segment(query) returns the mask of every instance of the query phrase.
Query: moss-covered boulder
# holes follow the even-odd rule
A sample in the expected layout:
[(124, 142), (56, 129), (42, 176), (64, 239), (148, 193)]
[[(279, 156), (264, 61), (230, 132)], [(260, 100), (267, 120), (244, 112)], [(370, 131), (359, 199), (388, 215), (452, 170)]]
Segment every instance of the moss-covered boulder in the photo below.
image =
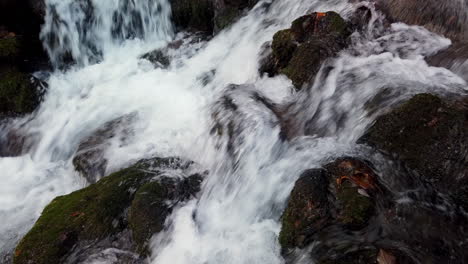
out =
[(2, 36), (0, 32), (0, 62), (4, 62), (6, 61), (10, 62), (15, 60), (19, 56), (20, 48), (20, 39), (13, 33), (8, 32), (10, 33), (3, 33), (6, 35)]
[[(314, 241), (322, 241), (333, 240), (335, 233), (330, 230), (341, 230), (345, 232), (357, 231), (367, 227), (370, 219), (375, 213), (375, 207), (374, 194), (382, 192), (382, 188), (377, 181), (377, 177), (368, 164), (357, 159), (349, 158), (342, 158), (323, 167), (326, 169), (315, 169), (304, 172), (295, 184), (282, 218), (282, 229), (278, 238), (284, 253), (296, 247), (302, 248)], [(342, 247), (345, 242), (340, 245)]]
[(454, 101), (444, 100), (434, 95), (428, 94), (418, 94), (392, 111), (378, 118), (375, 123), (359, 141), (365, 143), (393, 157), (402, 162), (409, 168), (416, 171), (424, 180), (459, 199), (467, 205), (466, 194), (466, 186), (468, 175), (468, 161), (466, 151), (468, 147), (468, 110), (466, 98)]
[(272, 76), (278, 73), (284, 74), (292, 80), (294, 85), (297, 89), (301, 89), (303, 85), (311, 83), (325, 61), (335, 55), (346, 46), (348, 38), (351, 32), (351, 26), (335, 12), (328, 12), (326, 13), (315, 13), (301, 17), (293, 21), (291, 28), (279, 31), (274, 35), (271, 47), (272, 53), (263, 60), (260, 70)]
[(321, 230), (330, 222), (331, 213), (330, 208), (328, 187), (329, 183), (329, 178), (326, 171), (322, 169), (313, 169), (303, 173), (295, 184), (290, 196), (287, 206), (282, 217), (282, 227), (279, 237), (279, 241), (283, 249), (306, 246), (312, 234)]
[(40, 91), (33, 84), (29, 75), (21, 72), (13, 67), (0, 67), (0, 117), (7, 117), (28, 114), (35, 110), (39, 103), (40, 99)]
[[(89, 187), (55, 199), (45, 208), (41, 216), (33, 227), (20, 242), (15, 251), (14, 263), (63, 263), (70, 255), (75, 259), (85, 258), (95, 248), (102, 248), (104, 241), (118, 240), (124, 232), (132, 231), (134, 240), (126, 243), (128, 248), (120, 248), (124, 250), (138, 250), (142, 252), (147, 241), (154, 233), (161, 230), (165, 219), (176, 204), (189, 198), (198, 191), (200, 183), (200, 175), (195, 173), (189, 176), (188, 172), (193, 163), (182, 161), (176, 158), (157, 158), (149, 160), (143, 160), (132, 166), (110, 175)], [(146, 228), (142, 229), (134, 221), (140, 221)]]

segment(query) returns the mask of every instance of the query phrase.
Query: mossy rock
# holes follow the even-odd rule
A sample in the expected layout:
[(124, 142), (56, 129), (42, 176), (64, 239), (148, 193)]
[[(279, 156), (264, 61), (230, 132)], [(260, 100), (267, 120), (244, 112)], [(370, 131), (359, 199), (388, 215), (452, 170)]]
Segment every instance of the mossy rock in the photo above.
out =
[(148, 243), (153, 234), (157, 233), (163, 230), (165, 221), (167, 217), (172, 211), (173, 206), (183, 201), (187, 200), (193, 195), (199, 191), (200, 185), (203, 178), (199, 175), (192, 175), (181, 182), (170, 178), (165, 178), (158, 181), (154, 181), (144, 184), (137, 192), (131, 206), (129, 216), (129, 223), (133, 233), (133, 237), (136, 243), (137, 251), (144, 254), (148, 253), (147, 243)]
[(446, 101), (434, 95), (428, 94), (418, 94), (392, 111), (378, 118), (374, 124), (358, 142), (366, 143), (404, 163), (407, 167), (418, 172), (422, 179), (430, 182), (442, 190), (447, 190), (452, 194), (457, 194), (462, 187), (459, 183), (465, 183), (468, 176), (466, 153), (468, 146), (468, 112), (466, 104)]
[[(371, 167), (365, 162), (352, 158), (341, 158), (324, 166), (324, 169), (314, 169), (305, 171), (296, 182), (292, 191), (286, 208), (282, 216), (282, 226), (279, 236), (279, 240), (283, 253), (287, 253), (294, 248), (303, 248), (309, 245), (312, 241), (321, 242), (336, 241), (335, 235), (341, 232), (352, 232), (365, 229), (370, 223), (371, 219), (375, 213), (375, 203), (373, 195), (379, 193), (382, 189)], [(348, 243), (352, 246), (352, 241), (341, 241), (336, 245), (330, 247), (338, 246), (339, 248)], [(361, 189), (365, 189), (367, 195), (363, 195)], [(322, 254), (327, 255), (327, 251)]]
[(8, 37), (0, 38), (0, 61), (12, 61), (18, 57), (20, 52), (20, 41), (19, 37), (18, 37), (10, 36), (12, 37)]
[(279, 68), (283, 68), (287, 66), (297, 48), (297, 44), (294, 42), (292, 34), (290, 30), (286, 29), (287, 30), (282, 30), (277, 32), (273, 37), (272, 48), (273, 55), (276, 61)]
[(329, 12), (325, 13), (314, 13), (303, 16), (293, 21), (290, 29), (285, 29), (278, 32), (274, 35), (271, 47), (271, 56), (263, 55), (264, 59), (260, 68), (260, 73), (267, 72), (270, 76), (276, 73), (281, 73), (290, 78), (297, 89), (301, 89), (304, 85), (312, 82), (326, 60), (334, 56), (347, 45), (347, 40), (351, 32), (351, 26), (335, 12)]
[(24, 115), (30, 113), (35, 110), (39, 103), (40, 92), (32, 85), (29, 75), (18, 71), (15, 67), (9, 68), (0, 68), (0, 101), (2, 102), (0, 105), (0, 116)]
[[(146, 243), (150, 232), (156, 232), (161, 231), (165, 218), (168, 214), (167, 210), (160, 212), (157, 219), (148, 218), (144, 212), (139, 212), (139, 208), (148, 209), (140, 204), (148, 206), (154, 203), (166, 203), (176, 198), (180, 201), (188, 197), (175, 197), (177, 193), (171, 193), (175, 196), (163, 197), (172, 189), (184, 189), (175, 179), (169, 185), (170, 179), (164, 176), (172, 170), (185, 170), (193, 163), (182, 161), (176, 158), (156, 158), (149, 160), (144, 160), (128, 168), (112, 174), (104, 178), (95, 184), (83, 189), (64, 196), (57, 197), (45, 208), (41, 216), (33, 227), (20, 242), (15, 251), (14, 263), (61, 263), (74, 251), (91, 248), (100, 241), (119, 234), (129, 228), (141, 226), (128, 223), (128, 211), (130, 207), (133, 223), (137, 222), (136, 216), (141, 216), (141, 220), (145, 227), (152, 226), (160, 227), (142, 231), (138, 229), (134, 229), (136, 241), (135, 248), (141, 248), (141, 245)], [(143, 197), (154, 200), (141, 201)], [(195, 186), (192, 190), (197, 191), (199, 187)], [(142, 232), (147, 236), (140, 236)], [(183, 182), (189, 181), (184, 178)]]
[(328, 202), (328, 192), (327, 187), (329, 183), (326, 171), (322, 169), (316, 169), (314, 170), (309, 170), (303, 173), (295, 184), (290, 196), (287, 206), (282, 217), (282, 227), (279, 236), (279, 241), (283, 250), (298, 247), (303, 247), (307, 245), (307, 240), (313, 233), (321, 230), (325, 225), (329, 224), (330, 219), (330, 206)]
[(329, 45), (320, 40), (318, 41), (310, 41), (302, 45), (297, 48), (287, 66), (283, 69), (280, 72), (286, 75), (290, 79), (291, 79), (295, 87), (300, 89), (305, 84), (312, 82), (316, 75), (319, 71), (322, 64), (327, 59), (336, 53), (332, 50), (331, 50)]
[(348, 23), (338, 14), (332, 11), (324, 13), (317, 12), (310, 15), (306, 15), (294, 20), (291, 26), (291, 31), (293, 35), (295, 40), (301, 43), (306, 42), (310, 40), (315, 39), (322, 37), (328, 38), (332, 37), (337, 38), (334, 40), (339, 40), (344, 41), (351, 33)]

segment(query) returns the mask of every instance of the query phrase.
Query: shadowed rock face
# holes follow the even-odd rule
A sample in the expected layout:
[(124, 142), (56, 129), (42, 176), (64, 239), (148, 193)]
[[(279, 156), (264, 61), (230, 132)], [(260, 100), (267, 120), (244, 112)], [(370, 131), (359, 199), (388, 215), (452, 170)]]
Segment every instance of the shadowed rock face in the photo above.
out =
[(376, 0), (379, 8), (381, 10), (392, 20), (396, 22), (403, 22), (407, 24), (423, 26), (429, 30), (443, 35), (453, 40), (457, 40), (468, 39), (468, 2), (464, 0), (380, 0)]

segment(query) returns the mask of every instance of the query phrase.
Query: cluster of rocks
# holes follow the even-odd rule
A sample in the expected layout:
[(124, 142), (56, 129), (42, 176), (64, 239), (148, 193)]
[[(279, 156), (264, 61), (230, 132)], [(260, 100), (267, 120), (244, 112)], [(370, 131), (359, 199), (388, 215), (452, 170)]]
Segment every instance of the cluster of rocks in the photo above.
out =
[[(296, 182), (281, 218), (282, 224), (279, 240), (285, 260), (293, 262), (298, 253), (305, 253), (317, 263), (377, 263), (381, 264), (430, 263), (468, 263), (467, 241), (463, 236), (467, 230), (468, 190), (468, 98), (443, 98), (429, 94), (419, 94), (378, 118), (357, 143), (367, 146), (390, 163), (384, 166), (376, 159), (368, 160), (358, 157), (342, 157), (319, 168), (304, 171)], [(204, 172), (196, 171), (193, 163), (176, 158), (158, 158), (141, 161), (128, 168), (104, 177), (106, 164), (102, 153), (109, 141), (132, 120), (126, 117), (109, 122), (82, 142), (73, 162), (77, 170), (92, 183), (89, 187), (55, 199), (50, 203), (29, 233), (21, 240), (14, 253), (14, 263), (43, 263), (82, 262), (88, 256), (110, 247), (138, 253), (137, 257), (129, 255), (125, 261), (138, 264), (148, 253), (147, 248), (150, 237), (165, 229), (164, 222), (174, 207), (197, 195)], [(327, 66), (327, 61), (348, 45), (350, 34), (368, 20), (367, 10), (360, 9), (361, 18), (346, 21), (334, 12), (308, 14), (295, 20), (290, 27), (275, 34), (271, 43), (266, 43), (260, 72), (270, 75), (285, 74), (298, 90), (311, 83), (321, 68)], [(0, 107), (0, 115), (18, 115), (33, 112), (39, 101), (35, 91), (31, 86), (24, 63), (31, 55), (23, 41), (38, 33), (38, 29), (33, 27), (22, 30), (8, 23), (8, 19), (0, 21), (0, 101), (9, 103)], [(452, 38), (457, 43), (444, 52), (427, 59), (430, 63), (450, 68), (455, 64), (450, 58), (463, 58), (465, 33), (465, 15), (459, 5), (465, 1), (427, 1), (427, 9), (420, 10), (421, 0), (376, 0), (377, 7), (392, 20), (421, 25)], [(213, 34), (229, 25), (257, 2), (252, 0), (172, 0), (173, 19), (177, 29)], [(218, 120), (212, 132), (234, 139), (231, 120), (225, 124)], [(280, 108), (255, 95), (250, 95), (259, 100), (282, 121)], [(26, 8), (40, 21), (41, 6), (28, 3)], [(163, 66), (168, 62), (157, 52), (148, 55)], [(19, 8), (11, 2), (6, 1), (8, 8)], [(222, 105), (227, 108), (232, 107), (226, 99)]]

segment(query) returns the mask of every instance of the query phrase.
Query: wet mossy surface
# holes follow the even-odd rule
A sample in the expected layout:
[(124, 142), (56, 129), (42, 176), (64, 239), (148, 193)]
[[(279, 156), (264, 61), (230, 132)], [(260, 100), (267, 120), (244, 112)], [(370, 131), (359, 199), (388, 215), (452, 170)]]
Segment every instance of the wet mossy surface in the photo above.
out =
[(350, 25), (335, 12), (319, 13), (318, 12), (303, 16), (293, 21), (291, 28), (282, 30), (278, 32), (274, 35), (271, 47), (272, 51), (272, 55), (268, 61), (263, 61), (262, 64), (275, 65), (275, 70), (270, 66), (266, 67), (262, 65), (259, 69), (268, 69), (269, 76), (273, 73), (281, 73), (290, 78), (297, 89), (301, 89), (304, 84), (310, 84), (314, 80), (322, 65), (326, 60), (335, 56), (341, 50), (347, 46), (347, 38), (351, 35)]
[(18, 37), (3, 37), (5, 38), (0, 38), (0, 61), (11, 61), (15, 59), (19, 56), (20, 48), (20, 41)]
[(7, 68), (0, 67), (0, 101), (2, 102), (0, 105), (0, 116), (8, 116), (23, 115), (31, 112), (35, 110), (39, 103), (39, 93), (32, 84), (29, 75), (21, 72), (14, 67), (5, 67)]
[(320, 230), (326, 225), (329, 220), (330, 215), (328, 197), (328, 190), (322, 186), (328, 186), (329, 179), (325, 170), (319, 169), (305, 171), (296, 183), (289, 200), (288, 205), (282, 216), (282, 228), (279, 237), (279, 241), (283, 249), (306, 246), (306, 239), (312, 234)]
[[(148, 239), (155, 233), (162, 230), (165, 219), (170, 211), (169, 203), (174, 205), (178, 202), (191, 197), (198, 191), (201, 180), (200, 176), (192, 176), (198, 180), (177, 180), (163, 176), (166, 170), (180, 169), (191, 164), (182, 161), (176, 158), (169, 158), (163, 159), (157, 158), (139, 162), (133, 166), (107, 176), (95, 184), (73, 193), (55, 198), (44, 210), (41, 216), (33, 227), (20, 242), (15, 251), (14, 263), (62, 263), (71, 252), (75, 250), (77, 245), (86, 248), (130, 228), (134, 234), (135, 244), (133, 248), (143, 254)], [(184, 189), (186, 195), (173, 200)], [(186, 187), (188, 183), (192, 184), (190, 188)], [(131, 213), (129, 218), (128, 214), (129, 209)]]
[(378, 118), (375, 123), (361, 139), (359, 143), (365, 143), (402, 162), (409, 168), (416, 171), (422, 179), (432, 184), (442, 190), (447, 190), (456, 197), (459, 193), (463, 201), (463, 191), (459, 191), (466, 182), (468, 175), (468, 161), (466, 157), (466, 149), (468, 145), (468, 111), (466, 105), (450, 102), (434, 95), (428, 94), (418, 94), (392, 111)]

